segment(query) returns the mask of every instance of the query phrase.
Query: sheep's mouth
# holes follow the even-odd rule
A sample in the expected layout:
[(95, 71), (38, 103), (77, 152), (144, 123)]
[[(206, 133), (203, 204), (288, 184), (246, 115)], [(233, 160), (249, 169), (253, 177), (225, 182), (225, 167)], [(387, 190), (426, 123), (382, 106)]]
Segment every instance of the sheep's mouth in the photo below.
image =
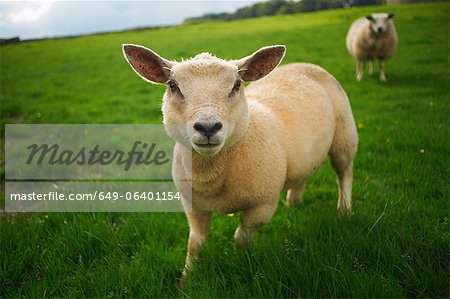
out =
[(209, 143), (211, 142), (205, 143), (194, 143), (196, 142), (192, 143), (192, 144), (195, 151), (202, 156), (213, 156), (220, 152), (223, 147), (224, 143)]
[(195, 145), (196, 146), (200, 148), (212, 148), (220, 145), (220, 142), (219, 144), (209, 143), (204, 144), (194, 143)]

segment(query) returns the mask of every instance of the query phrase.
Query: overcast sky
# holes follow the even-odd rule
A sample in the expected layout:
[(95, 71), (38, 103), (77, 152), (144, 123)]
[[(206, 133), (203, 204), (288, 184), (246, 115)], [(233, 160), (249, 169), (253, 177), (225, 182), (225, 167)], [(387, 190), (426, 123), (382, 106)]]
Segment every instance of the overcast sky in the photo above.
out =
[(6, 38), (18, 36), (23, 39), (72, 35), (126, 29), (146, 26), (169, 25), (179, 24), (186, 18), (201, 15), (212, 12), (232, 12), (241, 7), (257, 2), (262, 0), (218, 1), (214, 0), (192, 1), (72, 1), (8, 1), (0, 0), (0, 38)]

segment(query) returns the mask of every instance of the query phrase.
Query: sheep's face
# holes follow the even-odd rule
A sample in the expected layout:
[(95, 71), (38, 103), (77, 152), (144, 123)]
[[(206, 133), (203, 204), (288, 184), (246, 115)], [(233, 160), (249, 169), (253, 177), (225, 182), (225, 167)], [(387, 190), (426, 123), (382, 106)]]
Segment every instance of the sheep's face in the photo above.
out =
[(163, 97), (163, 109), (164, 123), (168, 134), (178, 142), (193, 149), (202, 156), (213, 156), (237, 141), (244, 135), (248, 124), (247, 105), (244, 90), (244, 81), (253, 81), (263, 77), (276, 67), (284, 55), (285, 46), (276, 46), (263, 48), (251, 55), (240, 60), (232, 61), (226, 61), (205, 53), (200, 54), (189, 60), (178, 62), (168, 61), (150, 50), (140, 46), (124, 45), (124, 56), (136, 72), (147, 81), (154, 83), (164, 83), (167, 87)]
[(239, 74), (237, 65), (214, 57), (208, 54), (200, 54), (190, 60), (179, 63), (172, 67), (170, 77), (167, 83), (167, 89), (163, 99), (163, 108), (164, 122), (170, 135), (179, 142), (184, 143), (190, 146), (201, 155), (210, 156), (217, 154), (221, 149), (235, 142), (245, 131), (247, 124), (247, 105), (245, 97), (243, 81)]
[(384, 34), (388, 30), (392, 23), (392, 19), (394, 16), (394, 14), (378, 13), (377, 13), (369, 15), (365, 18), (370, 21), (370, 25), (372, 30), (376, 35), (380, 35)]

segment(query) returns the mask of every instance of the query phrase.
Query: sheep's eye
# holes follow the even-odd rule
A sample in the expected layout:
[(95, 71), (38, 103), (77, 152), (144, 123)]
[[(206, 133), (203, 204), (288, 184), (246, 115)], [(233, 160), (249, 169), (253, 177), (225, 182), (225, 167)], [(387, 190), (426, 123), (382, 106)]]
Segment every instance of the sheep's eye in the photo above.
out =
[(180, 90), (177, 84), (174, 80), (171, 80), (167, 82), (168, 85), (170, 89), (171, 93), (178, 93), (183, 99), (183, 95), (182, 95)]
[(239, 90), (241, 86), (242, 81), (239, 78), (235, 83), (235, 84), (232, 89), (229, 95), (230, 97), (239, 91)]
[(172, 80), (168, 82), (169, 87), (172, 93), (174, 93), (178, 91), (179, 90), (177, 84), (173, 81)]

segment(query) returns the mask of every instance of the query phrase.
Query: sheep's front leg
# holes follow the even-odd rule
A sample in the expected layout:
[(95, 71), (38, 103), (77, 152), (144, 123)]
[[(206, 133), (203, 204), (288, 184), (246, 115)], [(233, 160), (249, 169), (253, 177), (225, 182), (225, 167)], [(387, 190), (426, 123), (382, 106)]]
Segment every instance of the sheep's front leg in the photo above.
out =
[(187, 273), (191, 268), (193, 262), (197, 257), (202, 244), (206, 241), (211, 216), (211, 212), (207, 212), (199, 210), (193, 208), (191, 212), (186, 213), (188, 220), (190, 228), (186, 260), (185, 267), (183, 273), (183, 278)]
[(385, 64), (384, 60), (381, 60), (379, 61), (380, 65), (380, 73), (379, 80), (382, 82), (386, 82), (387, 80), (385, 74)]
[(361, 61), (358, 60), (357, 63), (356, 74), (356, 78), (358, 81), (362, 81), (360, 80), (362, 79), (364, 70), (365, 62)]
[(259, 227), (266, 223), (270, 221), (277, 207), (278, 197), (274, 203), (257, 206), (247, 210), (241, 215), (241, 222), (239, 226), (236, 230), (234, 236), (235, 240), (236, 248), (241, 249), (247, 248), (250, 243), (252, 239), (254, 234)]

